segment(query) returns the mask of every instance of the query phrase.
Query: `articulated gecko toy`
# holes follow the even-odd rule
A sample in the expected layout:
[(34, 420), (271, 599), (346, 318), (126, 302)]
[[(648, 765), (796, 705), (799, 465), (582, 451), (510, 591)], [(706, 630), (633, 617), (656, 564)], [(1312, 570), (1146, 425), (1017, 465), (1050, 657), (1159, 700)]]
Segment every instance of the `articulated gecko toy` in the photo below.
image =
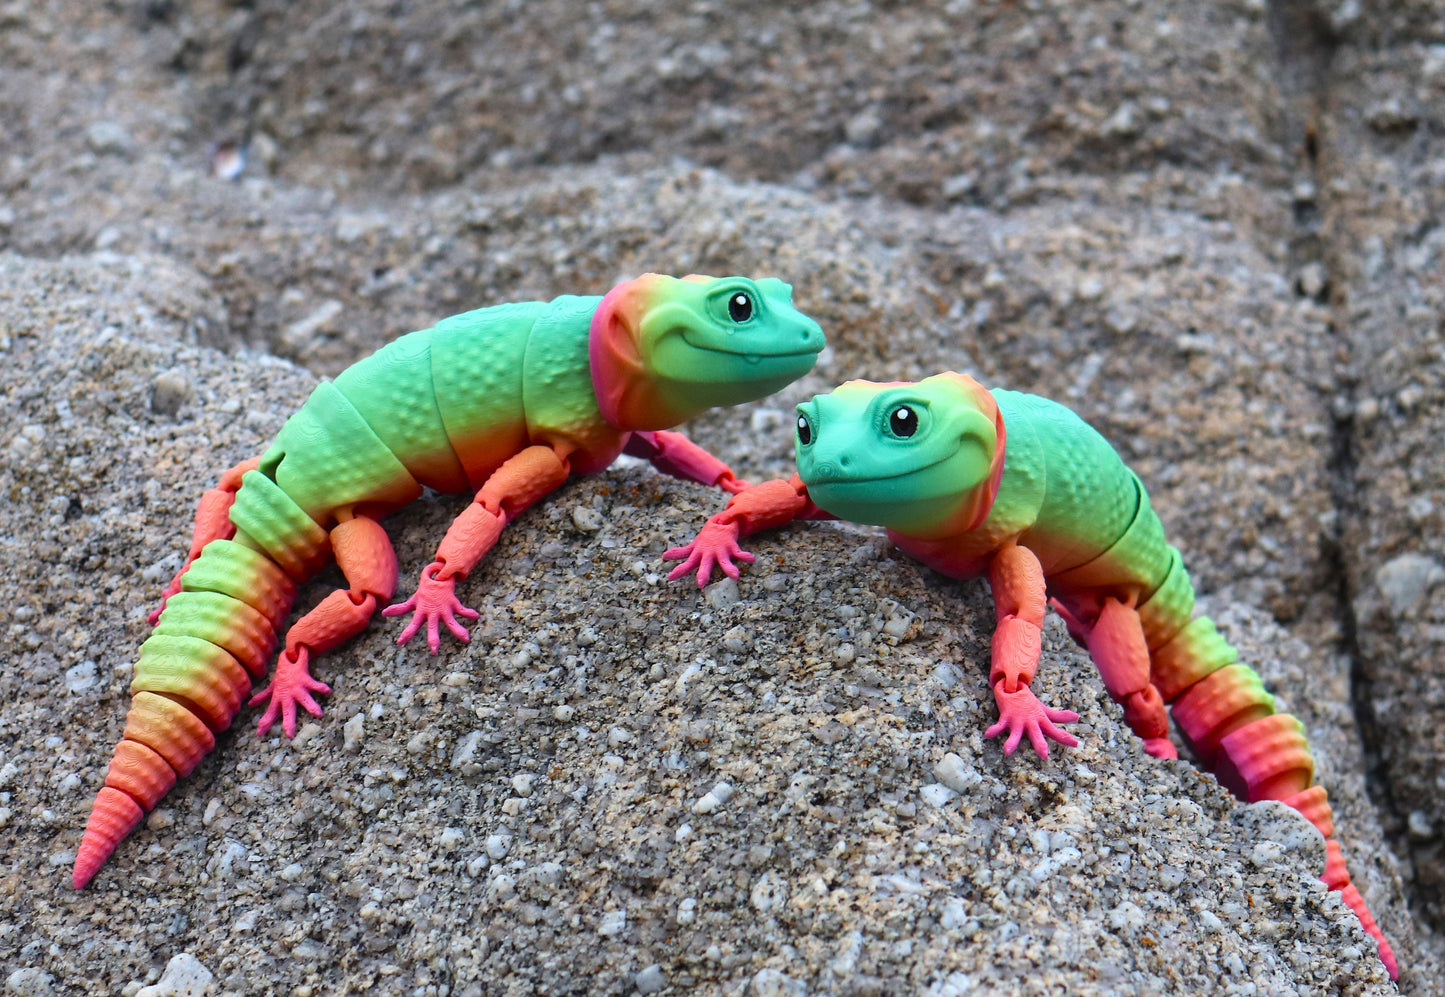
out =
[(663, 473), (736, 492), (745, 486), (722, 461), (669, 429), (709, 409), (762, 398), (809, 372), (825, 342), (820, 326), (792, 306), (790, 286), (776, 279), (646, 276), (618, 284), (607, 295), (501, 305), (456, 315), (427, 330), (407, 334), (318, 387), (262, 456), (231, 469), (199, 503), (191, 551), (150, 620), (156, 629), (140, 648), (126, 725), (75, 858), (73, 885), (82, 889), (150, 809), (215, 746), (214, 734), (228, 728), (256, 682), (264, 679), (277, 634), (289, 614), (297, 585), (334, 558), (350, 588), (333, 592), (288, 630), (272, 682), (249, 701), (268, 706), (257, 727), (263, 738), (279, 717), (286, 736), (294, 736), (298, 705), (320, 717), (314, 694), (331, 690), (310, 675), (309, 660), (359, 633), (397, 587), (398, 563), (380, 518), (420, 497), (424, 486), (443, 492), (475, 492), (475, 499), (452, 523), (412, 597), (383, 611), (388, 616), (412, 614), (397, 643), (406, 643), (424, 624), (432, 653), (437, 653), (441, 622), (463, 643), (470, 637), (456, 616), (475, 620), (480, 614), (458, 602), (454, 590), (520, 513), (574, 475), (600, 472), (622, 453), (649, 459)]
[(1044, 706), (1028, 687), (1037, 670), (1046, 600), (1062, 615), (1074, 639), (1088, 650), (1110, 696), (1123, 706), (1126, 721), (1153, 757), (1176, 758), (1164, 703), (1201, 760), (1233, 794), (1247, 801), (1278, 800), (1299, 811), (1326, 838), (1327, 862), (1322, 879), (1357, 915), (1393, 979), (1398, 975), (1394, 955), (1345, 868), (1324, 786), (1312, 785), (1314, 765), (1300, 720), (1275, 711), (1272, 698), (1207, 616), (1194, 617), (1194, 593), (1178, 551), (1168, 544), (1142, 484), (1104, 438), (1063, 405), (1025, 393), (986, 390), (972, 378), (949, 371), (914, 383), (849, 382), (798, 407), (796, 446), (798, 475), (744, 488), (707, 522), (693, 542), (663, 555), (681, 561), (669, 578), (695, 573), (701, 586), (717, 567), (733, 578), (753, 556), (738, 546), (739, 537), (799, 519), (837, 518), (885, 527), (895, 546), (952, 578), (988, 576), (997, 609), (989, 679), (1000, 716), (985, 736), (1008, 732), (1006, 756), (1027, 736), (1038, 754), (1047, 758), (1049, 738), (1071, 747), (1078, 742), (1058, 725), (1079, 719), (1076, 713)]

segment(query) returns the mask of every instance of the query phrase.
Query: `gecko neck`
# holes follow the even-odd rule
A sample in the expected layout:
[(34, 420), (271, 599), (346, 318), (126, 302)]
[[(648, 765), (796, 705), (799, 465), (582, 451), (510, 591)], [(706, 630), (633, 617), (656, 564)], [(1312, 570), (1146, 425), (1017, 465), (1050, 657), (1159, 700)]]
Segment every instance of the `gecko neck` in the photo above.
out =
[(637, 279), (617, 285), (603, 297), (591, 319), (588, 350), (592, 386), (600, 414), (614, 427), (629, 431), (669, 429), (699, 413), (667, 403), (642, 359), (638, 342), (640, 318), (649, 302), (648, 288)]

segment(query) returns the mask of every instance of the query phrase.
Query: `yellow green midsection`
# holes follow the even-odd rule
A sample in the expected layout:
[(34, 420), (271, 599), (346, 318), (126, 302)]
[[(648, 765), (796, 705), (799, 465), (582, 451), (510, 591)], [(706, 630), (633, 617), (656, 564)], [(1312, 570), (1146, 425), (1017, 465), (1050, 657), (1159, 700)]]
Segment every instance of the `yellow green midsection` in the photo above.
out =
[(345, 512), (381, 516), (417, 498), (425, 486), (444, 492), (477, 491), (503, 463), (530, 445), (553, 446), (571, 458), (573, 470), (585, 473), (605, 468), (620, 451), (628, 435), (604, 422), (591, 385), (588, 346), (591, 319), (601, 298), (565, 296), (550, 302), (524, 302), (481, 309), (444, 319), (433, 328), (406, 335), (317, 388), (297, 413), (285, 424), (255, 470), (246, 475), (230, 513), (241, 543), (262, 550), (297, 579), (311, 574), (328, 556), (327, 532)]
[[(1001, 410), (1007, 435), (1004, 477), (991, 519), (996, 516), (1020, 522), (1023, 528), (1018, 540), (1037, 555), (1049, 577), (1079, 567), (1114, 547), (1124, 538), (1147, 501), (1137, 480), (1107, 441), (1068, 408), (1041, 397), (997, 389), (993, 394)], [(1028, 477), (1026, 487), (1012, 487), (1011, 478)]]
[(1147, 644), (1154, 659), (1155, 682), (1168, 700), (1202, 675), (1233, 662), (1238, 656), (1205, 616), (1194, 620), (1195, 594), (1178, 550), (1167, 543), (1161, 523), (1141, 482), (1104, 438), (1065, 407), (1035, 396), (996, 390), (1008, 433), (1005, 470), (998, 503), (988, 519), (1017, 524), (1019, 541), (1036, 554), (1044, 568), (1050, 594), (1080, 616), (1104, 594), (1135, 599)]

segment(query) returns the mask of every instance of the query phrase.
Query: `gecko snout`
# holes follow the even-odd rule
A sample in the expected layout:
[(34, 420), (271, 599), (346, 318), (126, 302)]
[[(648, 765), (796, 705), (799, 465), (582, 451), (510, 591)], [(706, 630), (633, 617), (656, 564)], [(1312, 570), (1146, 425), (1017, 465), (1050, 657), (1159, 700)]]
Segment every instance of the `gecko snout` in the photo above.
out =
[(814, 462), (811, 476), (813, 480), (822, 483), (839, 480), (846, 477), (851, 463), (850, 458), (844, 453), (828, 459)]

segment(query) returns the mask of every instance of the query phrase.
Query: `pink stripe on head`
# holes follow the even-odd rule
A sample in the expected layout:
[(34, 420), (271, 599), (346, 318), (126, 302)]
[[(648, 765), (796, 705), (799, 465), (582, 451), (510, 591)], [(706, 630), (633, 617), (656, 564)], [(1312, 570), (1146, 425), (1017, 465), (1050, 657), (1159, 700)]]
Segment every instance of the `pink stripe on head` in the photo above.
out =
[(593, 317), (589, 335), (589, 360), (594, 390), (602, 416), (615, 427), (624, 425), (624, 408), (627, 397), (638, 380), (646, 376), (638, 340), (641, 316), (665, 295), (667, 278), (659, 274), (649, 273), (616, 285), (604, 296)]

